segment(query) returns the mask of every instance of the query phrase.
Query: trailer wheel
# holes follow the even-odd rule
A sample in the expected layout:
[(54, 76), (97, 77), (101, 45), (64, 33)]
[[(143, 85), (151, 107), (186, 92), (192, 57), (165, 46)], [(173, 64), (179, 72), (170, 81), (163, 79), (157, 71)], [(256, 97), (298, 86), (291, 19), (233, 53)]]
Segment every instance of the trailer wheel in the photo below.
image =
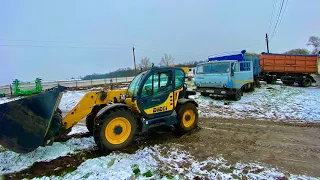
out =
[(293, 85), (295, 83), (292, 81), (283, 81), (283, 84), (288, 85)]
[(237, 101), (241, 100), (242, 92), (241, 87), (239, 90), (238, 88), (233, 96), (233, 98), (236, 102)]
[(269, 76), (269, 78), (268, 76), (266, 80), (267, 84), (275, 84), (277, 80), (277, 77), (275, 76)]
[(306, 78), (302, 79), (302, 80), (299, 84), (299, 86), (304, 87), (310, 87), (312, 83), (312, 80), (309, 78)]
[(209, 93), (201, 92), (201, 95), (205, 97), (209, 96)]

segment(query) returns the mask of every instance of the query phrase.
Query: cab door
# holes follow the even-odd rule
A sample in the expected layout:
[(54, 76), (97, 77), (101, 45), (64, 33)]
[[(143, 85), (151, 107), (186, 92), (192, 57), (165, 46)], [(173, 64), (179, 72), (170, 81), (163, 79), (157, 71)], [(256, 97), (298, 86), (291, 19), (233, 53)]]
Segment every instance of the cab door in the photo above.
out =
[(170, 115), (174, 110), (173, 97), (174, 83), (173, 78), (173, 74), (172, 70), (162, 70), (161, 71), (157, 70), (151, 71), (144, 79), (141, 83), (137, 96), (137, 103), (142, 115), (146, 118), (154, 118), (162, 116)]

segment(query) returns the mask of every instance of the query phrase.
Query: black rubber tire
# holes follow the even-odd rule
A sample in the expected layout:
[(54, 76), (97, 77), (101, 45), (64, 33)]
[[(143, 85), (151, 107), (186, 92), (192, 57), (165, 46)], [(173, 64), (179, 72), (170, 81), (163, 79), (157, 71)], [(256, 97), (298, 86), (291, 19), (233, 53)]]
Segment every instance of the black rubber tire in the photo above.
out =
[(275, 84), (277, 80), (278, 79), (274, 76), (269, 76), (269, 78), (268, 76), (266, 80), (267, 84)]
[(309, 78), (306, 78), (302, 79), (302, 80), (299, 84), (299, 86), (304, 87), (310, 87), (312, 84), (312, 80)]
[(201, 92), (201, 95), (205, 97), (209, 96), (211, 94), (207, 93)]
[(292, 86), (294, 83), (293, 81), (283, 81), (283, 84)]
[[(187, 104), (182, 104), (178, 106), (176, 111), (177, 113), (177, 114), (178, 123), (173, 125), (178, 133), (185, 133), (190, 131), (198, 126), (198, 110), (196, 106), (192, 103), (185, 103)], [(195, 120), (193, 124), (189, 127), (186, 127), (183, 122), (183, 116), (186, 110), (188, 110), (190, 109), (194, 112), (195, 116)]]
[(86, 118), (86, 126), (88, 130), (90, 135), (93, 135), (94, 124), (94, 120), (96, 116), (96, 115), (99, 111), (100, 110), (104, 107), (102, 106), (94, 106), (91, 112)]
[(256, 77), (254, 80), (255, 86), (258, 88), (262, 87), (261, 86), (260, 82), (259, 77)]
[(233, 94), (233, 98), (236, 102), (237, 101), (241, 100), (242, 92), (242, 90), (241, 89), (237, 89), (234, 95)]
[[(97, 118), (94, 126), (94, 130), (93, 133), (95, 142), (100, 149), (101, 150), (105, 152), (122, 149), (123, 148), (131, 144), (134, 138), (135, 134), (137, 130), (137, 121), (134, 116), (132, 112), (126, 109), (122, 108), (117, 108), (109, 111), (104, 114), (101, 118)], [(120, 144), (113, 144), (109, 142), (108, 141), (105, 136), (105, 129), (110, 121), (117, 117), (121, 117), (126, 118), (129, 122), (131, 126), (131, 129), (129, 137), (122, 143)]]

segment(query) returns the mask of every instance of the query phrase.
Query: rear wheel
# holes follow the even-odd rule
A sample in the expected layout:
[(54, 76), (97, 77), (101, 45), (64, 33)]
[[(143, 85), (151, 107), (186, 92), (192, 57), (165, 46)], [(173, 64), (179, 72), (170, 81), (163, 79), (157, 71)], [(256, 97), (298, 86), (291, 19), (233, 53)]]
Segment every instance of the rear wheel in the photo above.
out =
[(198, 119), (198, 111), (196, 106), (192, 103), (181, 104), (177, 109), (177, 115), (178, 123), (174, 125), (178, 132), (186, 133), (197, 127)]
[(241, 100), (242, 92), (242, 90), (241, 89), (237, 89), (234, 95), (233, 94), (233, 99), (236, 101)]
[(294, 83), (294, 81), (283, 81), (283, 84), (288, 85), (293, 85)]
[(267, 84), (275, 84), (277, 80), (277, 77), (275, 76), (268, 76), (266, 80)]
[(301, 79), (303, 80), (297, 84), (299, 84), (299, 86), (304, 87), (310, 87), (312, 83), (312, 80), (309, 78), (303, 78), (305, 79)]
[(106, 152), (123, 148), (131, 144), (133, 140), (137, 127), (137, 122), (133, 115), (131, 111), (121, 108), (115, 109), (108, 112), (100, 118), (96, 120), (96, 124), (94, 126), (94, 139), (96, 143), (100, 149)]
[(205, 97), (209, 96), (209, 93), (201, 92), (201, 95)]

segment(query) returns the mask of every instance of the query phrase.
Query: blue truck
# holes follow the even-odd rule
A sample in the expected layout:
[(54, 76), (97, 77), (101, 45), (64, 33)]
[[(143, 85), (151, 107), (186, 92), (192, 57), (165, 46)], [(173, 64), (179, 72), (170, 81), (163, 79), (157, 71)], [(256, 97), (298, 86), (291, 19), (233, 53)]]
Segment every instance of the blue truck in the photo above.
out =
[(229, 55), (225, 56), (213, 57), (209, 57), (207, 62), (197, 64), (196, 73), (194, 80), (194, 84), (196, 87), (196, 91), (200, 92), (204, 96), (209, 96), (210, 94), (227, 97), (233, 99), (237, 101), (241, 99), (243, 92), (250, 91), (254, 90), (256, 87), (260, 87), (259, 75), (260, 73), (260, 59), (258, 55), (247, 54), (244, 49), (240, 54)]

